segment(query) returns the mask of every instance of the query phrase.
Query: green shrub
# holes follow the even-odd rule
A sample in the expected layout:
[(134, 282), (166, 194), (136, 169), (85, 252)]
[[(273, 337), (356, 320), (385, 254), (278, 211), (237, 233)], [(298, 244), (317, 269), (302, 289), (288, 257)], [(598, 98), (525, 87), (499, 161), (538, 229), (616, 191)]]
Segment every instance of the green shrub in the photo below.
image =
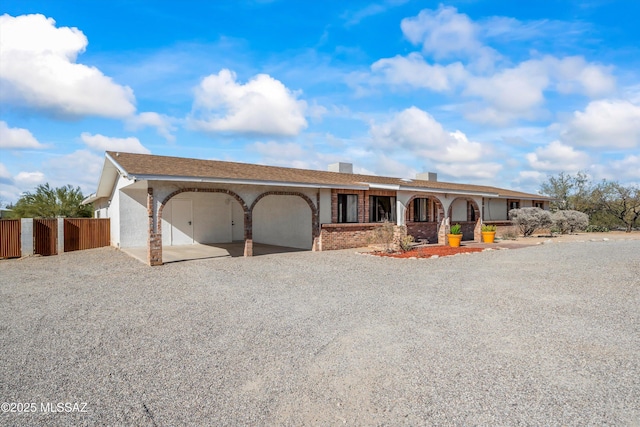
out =
[(482, 232), (495, 232), (497, 228), (496, 225), (483, 224), (482, 227)]
[(456, 224), (450, 227), (450, 234), (458, 235), (463, 233), (462, 232), (461, 226), (460, 224)]

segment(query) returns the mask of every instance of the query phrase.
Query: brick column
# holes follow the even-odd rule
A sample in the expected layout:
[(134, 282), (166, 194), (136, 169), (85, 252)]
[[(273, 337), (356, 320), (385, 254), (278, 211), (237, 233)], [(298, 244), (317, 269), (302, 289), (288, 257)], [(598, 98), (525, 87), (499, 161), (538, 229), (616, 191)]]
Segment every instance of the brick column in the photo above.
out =
[(448, 245), (448, 235), (450, 231), (449, 217), (446, 218), (443, 218), (442, 222), (438, 231), (438, 244), (441, 245)]
[(477, 218), (476, 224), (474, 228), (474, 241), (478, 242), (482, 242), (482, 233), (481, 235), (482, 227), (482, 222), (481, 218)]
[(253, 252), (252, 229), (252, 212), (249, 207), (244, 214), (244, 238), (245, 242), (244, 255), (245, 257), (249, 257), (253, 256)]
[(162, 237), (161, 232), (156, 232), (154, 216), (154, 205), (153, 188), (147, 188), (147, 203), (148, 225), (148, 254), (147, 259), (150, 266), (162, 265)]

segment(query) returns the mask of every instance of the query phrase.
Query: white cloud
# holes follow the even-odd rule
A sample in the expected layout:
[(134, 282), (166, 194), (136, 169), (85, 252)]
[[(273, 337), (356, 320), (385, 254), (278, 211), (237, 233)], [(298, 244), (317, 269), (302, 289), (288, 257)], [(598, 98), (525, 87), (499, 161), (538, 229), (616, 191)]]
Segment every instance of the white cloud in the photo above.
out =
[(355, 11), (347, 11), (340, 17), (345, 20), (345, 25), (347, 27), (359, 24), (363, 19), (383, 13), (393, 7), (406, 3), (409, 0), (388, 0), (378, 3), (373, 3), (369, 4), (363, 8)]
[(7, 14), (0, 16), (0, 84), (4, 99), (65, 116), (78, 116), (93, 115), (120, 118), (129, 116), (135, 112), (133, 91), (129, 87), (118, 85), (96, 68), (76, 63), (77, 56), (85, 50), (88, 43), (86, 36), (77, 28), (62, 27), (56, 28), (54, 20), (39, 14), (13, 17)]
[(52, 158), (43, 163), (43, 169), (46, 181), (50, 183), (52, 187), (57, 187), (69, 184), (73, 186), (80, 186), (83, 194), (89, 194), (95, 191), (104, 161), (104, 156), (96, 154), (88, 150), (78, 150), (69, 154)]
[(0, 121), (0, 148), (9, 149), (15, 149), (36, 148), (34, 149), (45, 148), (31, 133), (29, 130), (21, 128), (10, 128), (5, 121)]
[(271, 158), (288, 159), (299, 159), (305, 157), (305, 152), (301, 145), (293, 142), (285, 143), (280, 143), (273, 141), (269, 141), (267, 142), (257, 142), (251, 145), (251, 148), (260, 154)]
[(155, 127), (159, 135), (163, 137), (168, 141), (173, 142), (175, 141), (175, 136), (171, 133), (178, 129), (173, 124), (175, 120), (171, 117), (153, 112), (144, 112), (127, 119), (127, 129), (136, 130), (146, 127)]
[(640, 155), (628, 155), (622, 159), (613, 161), (610, 163), (608, 169), (610, 171), (607, 178), (617, 180), (624, 178), (624, 179), (633, 180), (640, 185)]
[[(485, 179), (495, 178), (496, 174), (503, 168), (499, 163), (484, 160), (489, 153), (486, 147), (481, 143), (469, 140), (467, 136), (461, 131), (449, 132), (428, 113), (415, 107), (411, 107), (395, 115), (388, 121), (381, 124), (371, 124), (370, 133), (372, 137), (371, 148), (377, 152), (377, 158), (376, 169), (395, 176), (414, 177), (417, 171), (406, 164), (419, 162), (431, 169), (458, 178)], [(396, 158), (401, 158), (408, 163), (399, 162)]]
[(28, 185), (31, 186), (37, 184), (43, 183), (45, 178), (44, 173), (37, 171), (35, 172), (21, 172), (16, 175), (14, 179), (15, 179), (16, 184)]
[(223, 69), (217, 74), (213, 74), (203, 79), (200, 85), (196, 88), (194, 108), (201, 118), (191, 120), (191, 125), (197, 129), (210, 132), (233, 132), (255, 134), (290, 136), (296, 135), (308, 126), (304, 115), (307, 108), (306, 102), (298, 99), (298, 93), (292, 91), (279, 81), (265, 74), (258, 74), (245, 84), (237, 84), (235, 73), (227, 69)]
[(415, 45), (422, 45), (423, 50), (434, 54), (438, 57), (446, 57), (451, 54), (472, 53), (482, 46), (476, 38), (476, 31), (473, 23), (467, 15), (458, 13), (456, 8), (442, 5), (436, 10), (424, 9), (415, 17), (402, 19), (401, 28), (406, 38)]
[(117, 151), (133, 153), (150, 154), (151, 152), (141, 144), (138, 138), (132, 137), (123, 138), (109, 137), (99, 134), (93, 135), (85, 132), (81, 134), (81, 140), (90, 148), (101, 151)]
[(496, 176), (502, 169), (502, 165), (495, 162), (479, 162), (477, 163), (467, 163), (463, 164), (453, 163), (443, 163), (436, 165), (436, 170), (440, 173), (446, 174), (461, 179), (475, 179), (490, 180), (494, 181)]
[(545, 101), (545, 92), (553, 88), (562, 93), (578, 93), (590, 96), (596, 96), (612, 92), (615, 88), (615, 80), (611, 74), (611, 68), (585, 62), (583, 57), (573, 57), (557, 58), (550, 55), (543, 58), (525, 61), (512, 68), (505, 69), (488, 77), (476, 76), (469, 78), (464, 95), (481, 98), (489, 105), (466, 112), (466, 117), (474, 121), (499, 125), (505, 125), (520, 118), (535, 119), (541, 115), (540, 109)]
[(559, 141), (555, 141), (544, 147), (539, 147), (532, 153), (527, 153), (526, 158), (533, 169), (552, 172), (558, 172), (562, 171), (569, 172), (576, 172), (585, 168), (589, 163), (589, 158), (588, 154), (577, 150), (570, 146), (564, 144)]
[(371, 68), (372, 72), (382, 74), (385, 83), (393, 85), (406, 85), (414, 87), (429, 89), (438, 92), (451, 90), (461, 82), (466, 76), (466, 72), (463, 65), (458, 62), (444, 66), (438, 64), (432, 65), (426, 62), (420, 54), (416, 53), (412, 53), (405, 57), (399, 55), (392, 58), (387, 58), (381, 59), (372, 64)]
[(612, 75), (612, 67), (589, 63), (582, 57), (578, 56), (567, 57), (560, 59), (550, 56), (546, 56), (542, 61), (547, 68), (549, 73), (556, 81), (556, 89), (561, 93), (580, 93), (588, 96), (592, 98), (602, 96), (611, 93), (615, 90), (616, 84), (615, 78)]
[(394, 151), (405, 151), (421, 157), (427, 159), (445, 162), (472, 162), (478, 160), (482, 155), (483, 149), (481, 143), (469, 141), (465, 134), (459, 131), (453, 132), (448, 132), (428, 113), (414, 106), (397, 114), (390, 120), (381, 124), (372, 124), (370, 131), (373, 141), (373, 146), (381, 150)]
[(514, 68), (504, 70), (490, 77), (474, 77), (469, 80), (468, 85), (464, 93), (471, 96), (478, 96), (488, 102), (491, 108), (498, 112), (497, 122), (501, 113), (506, 113), (515, 117), (529, 115), (532, 109), (542, 104), (544, 100), (543, 90), (549, 85), (549, 78), (543, 64), (535, 61), (526, 61)]
[(12, 175), (11, 174), (4, 164), (0, 163), (0, 179), (8, 180), (12, 179)]
[(561, 139), (572, 145), (589, 147), (617, 149), (629, 149), (640, 147), (640, 106), (625, 100), (605, 100), (591, 101), (584, 111), (576, 111), (561, 133)]

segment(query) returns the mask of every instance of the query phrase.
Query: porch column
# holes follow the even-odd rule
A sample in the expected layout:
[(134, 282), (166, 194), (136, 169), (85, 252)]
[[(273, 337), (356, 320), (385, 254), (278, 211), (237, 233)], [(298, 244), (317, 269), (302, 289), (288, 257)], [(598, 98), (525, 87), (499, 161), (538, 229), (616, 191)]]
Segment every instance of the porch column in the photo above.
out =
[(160, 230), (157, 229), (156, 225), (155, 210), (155, 206), (153, 192), (153, 188), (149, 187), (147, 190), (147, 203), (148, 225), (148, 242), (147, 259), (150, 266), (162, 265), (162, 236)]
[(450, 222), (449, 217), (445, 217), (442, 221), (439, 228), (438, 233), (438, 244), (441, 245), (448, 245), (448, 235), (450, 231)]
[(474, 228), (474, 241), (478, 242), (482, 242), (482, 218), (478, 218), (476, 222), (476, 224)]
[(245, 211), (244, 216), (244, 241), (245, 239), (244, 256), (249, 257), (253, 256), (253, 252), (252, 229), (252, 213), (249, 207), (249, 209)]

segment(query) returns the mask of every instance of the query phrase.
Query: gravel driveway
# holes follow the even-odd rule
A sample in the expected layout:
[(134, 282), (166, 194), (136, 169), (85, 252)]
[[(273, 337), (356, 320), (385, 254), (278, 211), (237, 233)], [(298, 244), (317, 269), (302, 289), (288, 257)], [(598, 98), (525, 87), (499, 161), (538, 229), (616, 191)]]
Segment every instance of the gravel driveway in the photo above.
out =
[(0, 413), (1, 425), (359, 425), (640, 425), (640, 240), (556, 244), (427, 260), (384, 259), (348, 251), (288, 253), (256, 257), (192, 261), (150, 268), (111, 247), (50, 257), (0, 261), (0, 401), (26, 403), (35, 413)]

